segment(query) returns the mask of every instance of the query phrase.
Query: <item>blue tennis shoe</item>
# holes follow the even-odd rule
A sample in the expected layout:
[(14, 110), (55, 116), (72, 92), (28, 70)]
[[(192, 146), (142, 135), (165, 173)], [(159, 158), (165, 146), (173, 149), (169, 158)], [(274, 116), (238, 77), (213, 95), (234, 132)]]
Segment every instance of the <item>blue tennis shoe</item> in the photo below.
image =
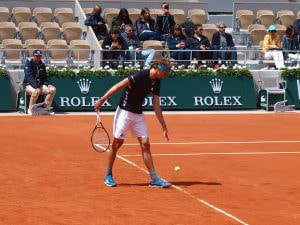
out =
[(106, 177), (105, 175), (104, 181), (105, 185), (109, 187), (116, 187), (117, 185), (115, 181), (114, 180), (112, 175), (107, 175)]
[(168, 188), (173, 185), (169, 182), (164, 181), (162, 178), (156, 177), (155, 179), (151, 180), (149, 186), (153, 187)]

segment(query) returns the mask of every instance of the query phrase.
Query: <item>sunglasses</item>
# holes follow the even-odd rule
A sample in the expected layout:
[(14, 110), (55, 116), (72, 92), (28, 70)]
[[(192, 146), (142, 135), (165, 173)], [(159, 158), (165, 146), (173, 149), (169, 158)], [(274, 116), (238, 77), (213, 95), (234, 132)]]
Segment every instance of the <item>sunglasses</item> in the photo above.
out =
[(225, 26), (221, 26), (223, 27), (218, 27), (222, 29), (225, 28), (227, 27)]

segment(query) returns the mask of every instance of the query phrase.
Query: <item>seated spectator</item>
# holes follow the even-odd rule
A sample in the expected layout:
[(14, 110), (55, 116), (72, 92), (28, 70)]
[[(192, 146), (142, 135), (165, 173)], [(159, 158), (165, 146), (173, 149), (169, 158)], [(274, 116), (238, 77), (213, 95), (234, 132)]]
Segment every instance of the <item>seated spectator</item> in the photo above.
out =
[(158, 15), (156, 19), (156, 30), (159, 35), (161, 40), (165, 42), (167, 38), (171, 30), (171, 29), (175, 24), (174, 18), (173, 15), (170, 14), (169, 9), (169, 4), (167, 3), (163, 3), (161, 4), (162, 10), (162, 15)]
[(268, 33), (269, 34), (265, 35), (263, 42), (263, 48), (262, 50), (264, 54), (264, 58), (267, 59), (273, 59), (275, 63), (276, 68), (279, 69), (285, 68), (284, 61), (284, 59), (281, 47), (281, 40), (279, 36), (277, 35), (276, 30), (276, 26), (274, 25), (270, 25), (268, 29)]
[(111, 28), (110, 33), (115, 30), (119, 30), (120, 34), (124, 33), (125, 31), (125, 25), (128, 24), (133, 24), (129, 16), (128, 10), (125, 8), (121, 8), (119, 12), (118, 16), (113, 18)]
[(193, 60), (195, 57), (198, 61), (198, 65), (202, 65), (203, 64), (201, 60), (204, 60), (211, 59), (211, 53), (212, 52), (206, 51), (211, 49), (211, 47), (210, 42), (207, 37), (202, 34), (203, 31), (202, 24), (197, 24), (199, 25), (195, 25), (194, 30), (194, 36), (190, 38), (189, 39), (190, 45), (190, 49), (194, 50), (198, 50), (192, 52), (192, 56)]
[(300, 19), (296, 19), (293, 24), (294, 28), (295, 28), (295, 32), (298, 34), (300, 34)]
[(293, 25), (291, 25), (287, 27), (286, 33), (283, 37), (282, 42), (282, 46), (284, 59), (286, 59), (291, 58), (289, 59), (297, 60), (299, 65), (300, 58), (300, 54), (295, 51), (299, 51), (299, 43), (300, 35), (298, 34), (296, 34), (295, 29)]
[(144, 68), (150, 68), (150, 65), (155, 55), (155, 50), (141, 50), (140, 45), (139, 39), (137, 37), (134, 33), (133, 30), (133, 26), (129, 24), (128, 23), (125, 27), (125, 33), (121, 34), (124, 39), (127, 45), (129, 50), (128, 55), (129, 59), (134, 61), (135, 65), (137, 63), (136, 60), (146, 59), (146, 61), (144, 65)]
[(86, 19), (85, 21), (85, 25), (87, 26), (91, 26), (98, 40), (104, 40), (108, 33), (108, 31), (105, 20), (103, 18), (101, 15), (102, 10), (100, 6), (99, 5), (95, 5), (93, 9), (93, 12), (88, 14)]
[[(25, 76), (23, 83), (23, 85), (25, 92), (31, 96), (30, 99), (29, 105), (28, 114), (32, 115), (31, 109), (35, 105), (38, 98), (41, 95), (47, 94), (44, 105), (45, 109), (46, 107), (50, 108), (52, 104), (52, 102), (56, 92), (56, 88), (52, 85), (49, 82), (47, 78), (46, 71), (46, 67), (44, 63), (41, 59), (42, 59), (42, 51), (40, 50), (34, 50), (33, 53), (33, 58), (27, 60), (25, 66), (24, 70)], [(48, 110), (49, 114), (54, 114), (52, 111)]]
[(143, 8), (141, 11), (141, 16), (136, 20), (135, 27), (137, 35), (140, 41), (151, 40), (160, 40), (159, 35), (156, 31), (155, 33), (155, 20), (151, 18), (150, 14), (150, 10), (147, 8)]
[(178, 60), (178, 64), (181, 65), (185, 65), (186, 68), (190, 63), (190, 57), (189, 42), (185, 35), (183, 35), (183, 34), (181, 26), (182, 25), (176, 24), (175, 25), (171, 30), (170, 34), (167, 38), (167, 45), (170, 50), (170, 57), (176, 59), (174, 60)]
[(212, 50), (222, 50), (220, 51), (213, 51), (212, 53), (214, 61), (214, 66), (215, 68), (219, 68), (220, 66), (217, 61), (220, 57), (222, 61), (221, 63), (224, 64), (226, 60), (231, 60), (231, 64), (233, 65), (237, 63), (237, 50), (233, 42), (232, 35), (228, 33), (225, 32), (225, 30), (226, 26), (224, 22), (221, 22), (217, 24), (219, 31), (214, 33), (212, 37)]
[(109, 50), (108, 51), (104, 51), (103, 55), (105, 60), (108, 60), (111, 68), (116, 68), (115, 64), (112, 62), (119, 59), (119, 64), (123, 66), (124, 65), (125, 55), (125, 51), (123, 51), (128, 49), (128, 47), (125, 41), (120, 34), (119, 30), (117, 29), (115, 30), (113, 30), (112, 33), (105, 38), (102, 44), (102, 48), (105, 50)]

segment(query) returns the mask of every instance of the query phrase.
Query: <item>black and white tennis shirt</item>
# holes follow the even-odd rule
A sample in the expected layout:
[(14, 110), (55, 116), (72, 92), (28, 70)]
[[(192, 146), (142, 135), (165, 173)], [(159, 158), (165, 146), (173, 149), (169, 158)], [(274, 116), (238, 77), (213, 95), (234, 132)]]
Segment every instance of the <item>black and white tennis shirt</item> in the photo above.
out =
[(120, 100), (119, 107), (127, 111), (139, 114), (143, 113), (142, 112), (142, 108), (143, 102), (146, 96), (151, 93), (159, 96), (160, 90), (160, 81), (159, 79), (151, 80), (149, 76), (150, 72), (150, 70), (141, 70), (128, 77), (130, 84), (128, 87), (126, 87), (124, 91)]

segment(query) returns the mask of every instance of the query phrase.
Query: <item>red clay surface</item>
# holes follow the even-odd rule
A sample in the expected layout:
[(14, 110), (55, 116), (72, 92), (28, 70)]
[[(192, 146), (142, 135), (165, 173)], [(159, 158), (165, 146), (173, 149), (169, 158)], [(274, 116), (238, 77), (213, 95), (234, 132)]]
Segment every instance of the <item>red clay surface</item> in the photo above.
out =
[[(153, 157), (159, 175), (179, 187), (182, 191), (175, 188), (165, 189), (148, 188), (149, 177), (146, 173), (122, 160), (117, 157), (114, 169), (114, 175), (118, 184), (117, 188), (104, 187), (103, 181), (107, 154), (94, 152), (90, 145), (90, 134), (95, 122), (95, 116), (50, 116), (38, 117), (16, 116), (0, 116), (0, 224), (67, 224), (195, 224), (230, 225), (234, 224), (283, 225), (300, 224), (300, 114), (281, 114), (181, 115), (165, 115), (171, 137), (170, 144), (161, 144), (168, 142), (163, 138), (161, 129), (154, 115), (146, 115), (151, 136)], [(145, 168), (137, 145), (126, 145), (119, 151), (120, 155), (141, 167)], [(112, 116), (103, 116), (102, 120), (111, 133)], [(217, 155), (209, 154), (191, 155), (197, 153), (254, 153), (250, 154)], [(227, 215), (205, 205), (201, 200), (225, 211)], [(181, 171), (176, 173), (173, 166), (181, 166)], [(215, 143), (211, 142), (251, 142), (249, 143)], [(126, 143), (137, 143), (131, 137)], [(272, 154), (277, 152), (287, 152), (283, 154)], [(190, 142), (210, 142), (190, 144)], [(299, 141), (289, 143), (284, 141)], [(185, 144), (171, 144), (180, 142)]]

